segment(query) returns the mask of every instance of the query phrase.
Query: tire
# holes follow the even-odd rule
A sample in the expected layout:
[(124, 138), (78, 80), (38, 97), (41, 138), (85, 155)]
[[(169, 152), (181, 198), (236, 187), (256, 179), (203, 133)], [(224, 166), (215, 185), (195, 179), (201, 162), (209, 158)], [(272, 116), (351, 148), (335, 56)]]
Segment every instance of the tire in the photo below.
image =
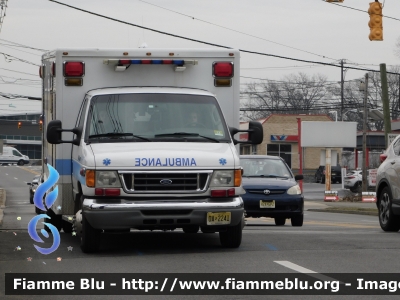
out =
[(62, 220), (62, 228), (65, 233), (72, 233), (73, 230), (72, 223), (70, 223), (64, 220)]
[(315, 175), (314, 179), (315, 183), (318, 183), (319, 182), (317, 177)]
[(30, 195), (30, 204), (34, 204), (34, 196), (31, 192)]
[(46, 213), (40, 210), (40, 209), (35, 206), (35, 213), (38, 215), (44, 213)]
[(361, 182), (357, 182), (352, 189), (349, 189), (354, 193), (362, 192), (361, 191), (362, 184)]
[(17, 165), (22, 166), (24, 165), (24, 161), (23, 160), (19, 160), (17, 163)]
[(185, 226), (187, 227), (183, 227), (182, 229), (184, 232), (185, 233), (191, 234), (196, 233), (199, 231), (199, 226)]
[[(45, 219), (47, 223), (49, 223), (56, 227), (59, 232), (62, 228), (62, 217), (61, 215), (57, 215), (50, 209), (45, 213), (51, 218), (49, 219)], [(44, 229), (48, 232), (50, 232), (50, 229), (45, 225), (44, 224)]]
[(275, 225), (278, 226), (284, 226), (286, 222), (286, 218), (282, 217), (277, 217), (279, 218), (274, 218), (275, 222)]
[(234, 226), (228, 227), (226, 231), (220, 232), (219, 231), (220, 242), (223, 247), (228, 248), (237, 248), (240, 246), (242, 238), (242, 230), (244, 226), (244, 219), (242, 218), (241, 222)]
[(399, 231), (400, 227), (400, 216), (393, 215), (392, 206), (392, 197), (391, 192), (389, 187), (385, 187), (382, 191), (379, 197), (379, 203), (378, 207), (379, 217), (379, 222), (382, 230), (389, 232), (395, 232)]
[(300, 227), (303, 226), (304, 215), (301, 215), (293, 217), (291, 219), (291, 225), (296, 227)]
[(321, 184), (325, 184), (325, 178), (322, 178), (321, 176), (321, 181), (320, 182)]
[(82, 212), (82, 227), (81, 242), (81, 246), (80, 244), (81, 250), (85, 253), (92, 253), (98, 251), (99, 247), (100, 247), (101, 235), (101, 231), (97, 229), (94, 229), (87, 220), (84, 214)]

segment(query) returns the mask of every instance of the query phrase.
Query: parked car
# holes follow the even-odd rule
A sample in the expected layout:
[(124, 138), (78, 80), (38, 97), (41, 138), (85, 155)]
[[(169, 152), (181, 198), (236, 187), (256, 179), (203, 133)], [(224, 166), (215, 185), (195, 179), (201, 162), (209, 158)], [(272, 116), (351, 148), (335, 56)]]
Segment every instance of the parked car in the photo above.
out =
[(27, 184), (29, 187), (29, 192), (30, 204), (31, 204), (35, 203), (33, 202), (34, 194), (40, 182), (41, 178), (41, 176), (40, 175), (36, 175), (32, 180), (32, 182), (28, 182)]
[(362, 183), (362, 170), (354, 170), (347, 173), (344, 179), (344, 188), (349, 189), (353, 192), (359, 192), (361, 191)]
[(386, 153), (380, 155), (381, 164), (377, 170), (376, 183), (376, 192), (377, 202), (376, 202), (379, 214), (379, 221), (381, 228), (385, 231), (399, 231), (400, 227), (400, 151), (400, 134), (389, 146), (385, 152)]
[[(336, 183), (334, 182), (341, 183), (342, 181), (341, 170), (341, 166), (339, 165), (335, 165), (337, 166), (331, 166), (331, 182)], [(316, 171), (315, 176), (314, 174), (315, 180), (315, 182), (325, 183), (325, 166), (320, 166)]]
[(242, 197), (246, 214), (246, 217), (267, 217), (274, 218), (276, 225), (285, 225), (287, 219), (291, 219), (291, 226), (302, 226), (304, 217), (304, 198), (297, 181), (303, 179), (303, 175), (298, 175), (294, 176), (291, 170), (282, 158), (276, 156), (258, 155), (241, 155), (240, 160), (243, 168), (242, 185), (246, 192)]

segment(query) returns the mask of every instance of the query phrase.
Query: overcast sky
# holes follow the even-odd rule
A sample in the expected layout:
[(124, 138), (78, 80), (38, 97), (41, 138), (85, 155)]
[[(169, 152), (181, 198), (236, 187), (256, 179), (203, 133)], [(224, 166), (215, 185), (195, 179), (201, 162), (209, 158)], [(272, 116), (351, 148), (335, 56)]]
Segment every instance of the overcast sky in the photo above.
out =
[[(386, 63), (388, 67), (400, 64), (400, 58), (395, 55), (396, 43), (400, 35), (400, 0), (384, 0), (383, 14), (389, 17), (383, 19), (384, 41), (369, 41), (369, 16), (367, 12), (370, 0), (346, 0), (341, 4), (331, 4), (321, 0), (147, 0), (59, 0), (61, 2), (106, 16), (168, 33), (201, 41), (246, 50), (315, 62), (337, 63), (342, 59), (358, 67), (379, 70), (379, 64)], [(0, 35), (0, 52), (31, 63), (25, 63), (0, 56), (0, 93), (9, 93), (37, 97), (41, 97), (40, 80), (37, 74), (43, 52), (23, 47), (11, 46), (16, 43), (29, 47), (47, 50), (65, 47), (112, 48), (136, 48), (145, 43), (151, 48), (181, 48), (212, 47), (204, 44), (145, 30), (89, 14), (46, 0), (8, 0), (6, 16), (3, 20)], [(241, 53), (241, 84), (262, 79), (282, 80), (284, 76), (301, 72), (311, 75), (316, 74), (325, 75), (329, 81), (340, 81), (340, 68), (325, 66), (285, 59)], [(345, 80), (352, 80), (364, 76), (365, 71), (347, 70)]]

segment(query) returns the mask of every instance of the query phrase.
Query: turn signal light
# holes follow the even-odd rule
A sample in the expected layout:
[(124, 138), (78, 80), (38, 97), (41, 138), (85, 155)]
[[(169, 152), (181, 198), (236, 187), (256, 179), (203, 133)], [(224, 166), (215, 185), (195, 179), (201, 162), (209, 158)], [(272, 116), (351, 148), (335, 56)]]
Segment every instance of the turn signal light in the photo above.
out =
[(93, 170), (86, 170), (86, 186), (89, 187), (95, 187), (95, 171)]

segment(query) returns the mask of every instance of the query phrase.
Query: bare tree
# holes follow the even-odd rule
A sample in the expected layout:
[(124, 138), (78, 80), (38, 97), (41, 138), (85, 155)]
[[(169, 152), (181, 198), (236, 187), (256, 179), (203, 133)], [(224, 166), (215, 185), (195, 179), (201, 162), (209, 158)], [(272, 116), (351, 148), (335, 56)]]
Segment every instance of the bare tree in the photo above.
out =
[(324, 98), (327, 92), (325, 87), (326, 79), (325, 75), (314, 75), (310, 77), (303, 73), (286, 76), (283, 80), (279, 81), (268, 80), (260, 83), (248, 83), (242, 95), (244, 98), (242, 105), (246, 110), (243, 116), (250, 119), (257, 119), (264, 118), (274, 113), (286, 114), (299, 113), (308, 113), (315, 110), (315, 106)]

